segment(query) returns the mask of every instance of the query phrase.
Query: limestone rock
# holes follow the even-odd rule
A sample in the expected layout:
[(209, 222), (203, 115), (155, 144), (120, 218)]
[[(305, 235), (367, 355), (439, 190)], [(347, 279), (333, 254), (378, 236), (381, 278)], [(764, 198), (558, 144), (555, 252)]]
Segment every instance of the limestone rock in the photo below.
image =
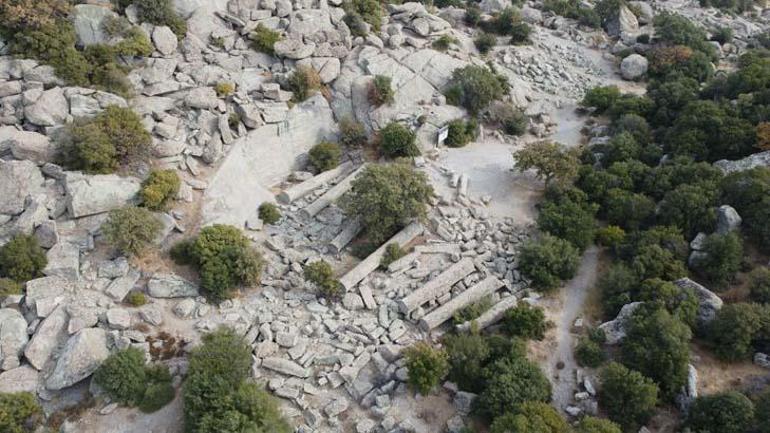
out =
[(47, 317), (42, 322), (25, 349), (24, 355), (31, 365), (37, 369), (42, 370), (56, 348), (67, 335), (67, 328), (69, 317), (63, 306), (59, 306)]
[(149, 295), (158, 298), (166, 298), (193, 297), (198, 296), (198, 288), (192, 283), (182, 278), (172, 274), (155, 274), (150, 280), (147, 285)]
[(79, 279), (80, 275), (80, 250), (78, 246), (69, 242), (60, 242), (52, 247), (47, 253), (47, 264), (42, 273), (48, 276), (60, 276), (68, 279), (75, 280)]
[(718, 208), (717, 217), (717, 233), (722, 234), (726, 234), (733, 231), (739, 230), (742, 222), (742, 219), (736, 210), (731, 206), (727, 205), (723, 205)]
[(167, 26), (156, 26), (152, 33), (152, 40), (157, 50), (165, 56), (169, 56), (176, 51), (178, 44), (178, 39), (171, 29)]
[(697, 316), (699, 324), (703, 325), (708, 323), (714, 319), (717, 313), (723, 307), (723, 300), (717, 295), (703, 286), (687, 278), (683, 278), (675, 281), (674, 284), (681, 288), (685, 288), (693, 291), (699, 303)]
[(104, 330), (97, 328), (88, 328), (80, 331), (68, 340), (60, 356), (52, 373), (46, 380), (46, 387), (51, 390), (59, 390), (74, 385), (92, 374), (110, 354), (107, 345), (107, 336)]
[(28, 342), (27, 327), (27, 323), (23, 316), (17, 310), (5, 308), (0, 310), (0, 370), (9, 370), (19, 367), (20, 363), (19, 359), (25, 346)]
[(121, 177), (117, 175), (87, 175), (77, 172), (67, 172), (64, 182), (70, 216), (75, 218), (102, 213), (124, 206), (132, 200), (140, 189), (141, 183), (139, 179), (132, 177)]
[(645, 57), (638, 54), (631, 54), (622, 60), (620, 67), (622, 77), (627, 80), (636, 80), (642, 77), (646, 74), (648, 67), (648, 61)]
[(35, 132), (19, 130), (11, 126), (0, 127), (0, 149), (5, 145), (9, 147), (14, 157), (19, 160), (31, 160), (37, 164), (41, 164), (52, 161), (55, 156), (56, 148), (47, 136)]
[(219, 102), (215, 90), (210, 87), (199, 87), (190, 90), (185, 98), (186, 105), (191, 108), (210, 109), (216, 108)]
[(311, 56), (316, 49), (315, 42), (304, 43), (300, 40), (296, 39), (284, 39), (275, 43), (274, 48), (276, 56), (296, 60), (303, 59)]
[(749, 170), (756, 167), (770, 167), (770, 150), (756, 153), (739, 160), (720, 160), (715, 162), (714, 166), (720, 169), (727, 174), (735, 172)]
[[(770, 356), (764, 353), (759, 352), (754, 355), (753, 360), (754, 364), (755, 364), (763, 368), (770, 369)], [(0, 375), (0, 379), (2, 379), (2, 375)]]
[(103, 26), (106, 19), (112, 17), (117, 17), (116, 13), (105, 7), (93, 4), (79, 4), (74, 6), (71, 14), (71, 18), (77, 38), (79, 44), (86, 46), (96, 44), (105, 43), (108, 39), (108, 35), (103, 31)]
[(26, 106), (24, 111), (26, 119), (31, 123), (40, 126), (53, 126), (64, 123), (69, 113), (69, 107), (68, 102), (64, 95), (63, 88), (56, 87), (45, 91), (42, 94), (35, 102), (30, 105)]
[(611, 321), (603, 323), (598, 327), (606, 334), (606, 344), (611, 345), (618, 344), (626, 335), (626, 327), (628, 320), (639, 306), (643, 305), (643, 302), (633, 302), (623, 306), (615, 319)]
[(42, 187), (44, 180), (40, 171), (34, 163), (29, 161), (6, 161), (0, 160), (0, 214), (17, 215), (24, 211), (26, 198), (30, 195), (38, 194), (43, 191)]
[(37, 389), (39, 381), (39, 373), (34, 369), (27, 365), (24, 365), (19, 367), (0, 373), (0, 393), (9, 393), (26, 392), (35, 393)]
[(623, 34), (631, 34), (636, 33), (639, 29), (639, 23), (635, 15), (626, 5), (622, 5), (619, 9), (615, 16), (608, 20), (606, 27), (607, 33), (611, 36), (615, 37), (620, 36)]

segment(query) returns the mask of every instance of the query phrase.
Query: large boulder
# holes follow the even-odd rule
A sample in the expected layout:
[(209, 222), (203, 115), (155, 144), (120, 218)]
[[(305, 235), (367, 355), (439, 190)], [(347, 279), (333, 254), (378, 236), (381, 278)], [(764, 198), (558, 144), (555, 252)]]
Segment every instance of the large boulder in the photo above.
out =
[(54, 126), (65, 122), (69, 113), (69, 105), (62, 88), (58, 87), (53, 88), (42, 92), (41, 96), (31, 104), (26, 106), (24, 110), (26, 120), (35, 125), (42, 126)]
[(606, 26), (607, 33), (611, 36), (616, 37), (626, 34), (634, 34), (638, 32), (639, 28), (639, 23), (636, 17), (627, 5), (621, 5), (616, 13), (607, 21)]
[(65, 178), (65, 187), (68, 209), (71, 217), (75, 218), (107, 212), (125, 205), (132, 201), (140, 189), (141, 183), (139, 179), (132, 177), (123, 177), (116, 175), (87, 175), (77, 172), (67, 172)]
[(28, 342), (27, 325), (26, 321), (19, 311), (12, 309), (5, 308), (0, 310), (0, 370), (10, 370), (19, 367), (20, 363), (19, 359), (25, 346)]
[(43, 273), (48, 276), (60, 276), (68, 279), (75, 280), (80, 279), (80, 250), (78, 246), (69, 242), (59, 242), (50, 249), (47, 253), (47, 266), (43, 269)]
[(727, 174), (735, 172), (744, 171), (759, 167), (770, 167), (770, 150), (756, 153), (739, 160), (720, 160), (715, 162), (714, 166), (720, 169)]
[(643, 305), (643, 302), (633, 302), (623, 306), (614, 320), (602, 324), (598, 327), (606, 334), (606, 344), (611, 345), (617, 344), (624, 339), (627, 333), (626, 327), (629, 319), (639, 306)]
[(652, 23), (655, 15), (654, 11), (650, 3), (643, 1), (631, 1), (629, 4), (634, 8), (638, 22), (643, 25)]
[(727, 205), (723, 205), (718, 208), (717, 217), (717, 233), (722, 234), (726, 234), (733, 231), (739, 230), (742, 222), (742, 218), (732, 206)]
[(0, 393), (9, 393), (26, 392), (35, 393), (37, 389), (39, 381), (39, 373), (34, 369), (26, 365), (24, 365), (19, 367), (0, 373)]
[(75, 384), (91, 375), (109, 356), (109, 351), (107, 347), (107, 335), (104, 330), (97, 328), (88, 328), (80, 331), (68, 340), (60, 356), (52, 373), (46, 381), (46, 387), (51, 390), (59, 390)]
[(198, 297), (198, 289), (196, 285), (184, 279), (173, 274), (155, 274), (148, 282), (148, 295), (159, 298)]
[(627, 80), (637, 80), (643, 77), (646, 73), (648, 69), (648, 61), (645, 57), (638, 54), (631, 54), (622, 60), (620, 67), (622, 77)]
[(43, 187), (44, 179), (39, 169), (34, 162), (26, 161), (6, 161), (0, 160), (0, 214), (17, 215), (24, 211), (26, 198), (30, 195), (34, 195), (43, 192)]
[(59, 306), (47, 317), (43, 320), (24, 351), (24, 355), (33, 367), (39, 370), (43, 369), (54, 351), (63, 341), (67, 336), (67, 328), (69, 317), (63, 306)]
[(178, 40), (176, 36), (170, 28), (166, 26), (157, 26), (152, 33), (152, 40), (157, 50), (165, 56), (169, 56), (176, 52), (178, 44)]
[(217, 107), (219, 100), (214, 89), (210, 87), (198, 87), (190, 90), (185, 98), (186, 105), (191, 108), (210, 109)]
[(78, 43), (85, 46), (104, 43), (110, 38), (104, 31), (104, 22), (109, 18), (118, 18), (117, 14), (109, 9), (98, 5), (88, 4), (80, 4), (73, 7), (71, 18), (75, 32), (77, 37)]
[(298, 39), (284, 39), (275, 43), (274, 48), (275, 55), (279, 57), (297, 60), (309, 57), (314, 53), (316, 46), (314, 42), (305, 43)]
[(717, 295), (703, 286), (687, 278), (684, 278), (674, 281), (674, 284), (683, 289), (689, 289), (693, 291), (699, 303), (697, 314), (698, 324), (703, 325), (709, 323), (714, 319), (717, 313), (723, 307), (723, 300)]
[(0, 148), (7, 146), (11, 151), (14, 157), (19, 160), (30, 160), (38, 164), (41, 164), (52, 161), (55, 157), (56, 147), (47, 136), (36, 132), (19, 130), (12, 126), (0, 127)]

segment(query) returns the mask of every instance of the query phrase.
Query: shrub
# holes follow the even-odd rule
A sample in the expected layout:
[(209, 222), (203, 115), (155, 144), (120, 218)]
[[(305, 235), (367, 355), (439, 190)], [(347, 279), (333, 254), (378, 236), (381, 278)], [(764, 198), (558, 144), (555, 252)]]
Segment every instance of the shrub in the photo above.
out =
[(689, 342), (692, 335), (689, 327), (664, 309), (659, 307), (646, 305), (636, 310), (631, 318), (621, 350), (623, 364), (632, 369), (637, 370), (657, 383), (666, 398), (672, 398), (686, 384), (689, 359)]
[(461, 390), (477, 393), (483, 389), (483, 384), (481, 383), (483, 370), (491, 354), (490, 348), (485, 338), (477, 333), (463, 333), (461, 334), (451, 334), (446, 336), (443, 342), (448, 358), (449, 366), (448, 377), (452, 382), (456, 383)]
[(445, 94), (450, 104), (462, 106), (474, 115), (485, 109), (492, 101), (500, 99), (508, 92), (509, 86), (505, 78), (499, 75), (487, 67), (471, 65), (454, 70)]
[(687, 424), (693, 431), (717, 431), (721, 433), (740, 433), (751, 431), (754, 419), (754, 404), (744, 395), (735, 391), (729, 391), (722, 393), (698, 397), (693, 403), (688, 413)]
[(183, 19), (174, 12), (173, 5), (171, 0), (134, 0), (134, 4), (137, 8), (138, 17), (142, 21), (148, 22), (155, 25), (167, 26), (176, 34), (178, 39), (184, 38), (187, 31), (187, 25), (184, 19)]
[(707, 42), (706, 32), (687, 18), (675, 13), (663, 12), (656, 15), (654, 19), (653, 24), (656, 30), (656, 37), (670, 45), (683, 45), (693, 49), (693, 50), (700, 51), (708, 55), (710, 59), (716, 60), (717, 57), (715, 48)]
[(732, 29), (728, 27), (718, 27), (711, 36), (710, 40), (718, 42), (721, 44), (729, 43), (732, 42), (734, 34)]
[(611, 319), (615, 317), (623, 306), (632, 302), (632, 293), (639, 284), (639, 280), (630, 267), (622, 263), (613, 263), (606, 272), (600, 275), (597, 282), (597, 286), (601, 295), (604, 316)]
[(623, 242), (626, 235), (624, 230), (618, 226), (610, 225), (596, 230), (596, 242), (602, 246), (608, 247), (616, 250)]
[(754, 302), (766, 303), (770, 303), (770, 268), (759, 266), (752, 270), (749, 276), (749, 287), (751, 298)]
[(254, 31), (249, 36), (252, 48), (257, 51), (272, 55), (274, 55), (274, 47), (275, 43), (281, 40), (281, 36), (280, 32), (270, 29), (262, 24), (258, 24)]
[(391, 78), (383, 75), (376, 75), (374, 79), (370, 84), (368, 90), (368, 99), (371, 104), (375, 106), (379, 106), (392, 103), (394, 99), (394, 92), (391, 86)]
[(770, 122), (766, 121), (758, 123), (755, 130), (756, 132), (756, 147), (762, 150), (770, 150)]
[(233, 94), (235, 90), (234, 84), (227, 82), (220, 82), (215, 85), (215, 91), (218, 97), (225, 98)]
[(579, 163), (576, 152), (558, 143), (550, 141), (539, 141), (525, 144), (524, 147), (514, 152), (515, 168), (521, 171), (525, 171), (531, 169), (535, 169), (538, 178), (543, 180), (548, 187), (553, 180), (560, 184), (565, 184), (569, 182), (577, 176)]
[(575, 428), (575, 433), (622, 433), (620, 426), (608, 420), (585, 415), (578, 423)]
[(643, 194), (634, 193), (618, 188), (611, 188), (607, 193), (603, 208), (603, 212), (608, 223), (619, 226), (626, 230), (636, 230), (643, 226), (652, 219), (655, 211), (655, 202), (650, 198)]
[(498, 13), (489, 21), (483, 23), (484, 30), (502, 35), (512, 35), (514, 30), (515, 25), (521, 22), (521, 15), (518, 9), (514, 9), (513, 7), (507, 7)]
[(140, 255), (159, 235), (163, 225), (159, 219), (151, 212), (146, 209), (132, 206), (127, 206), (122, 208), (111, 211), (107, 219), (101, 227), (101, 231), (108, 243), (122, 253), (134, 256)]
[(503, 330), (509, 335), (526, 339), (543, 340), (546, 332), (553, 324), (545, 319), (545, 315), (542, 308), (534, 307), (525, 302), (519, 304), (515, 307), (506, 311), (503, 320)]
[(485, 312), (491, 308), (493, 304), (493, 300), (490, 296), (486, 296), (481, 299), (466, 306), (454, 313), (452, 319), (455, 324), (460, 324), (472, 321), (480, 317)]
[(416, 135), (406, 127), (399, 123), (393, 121), (379, 131), (379, 141), (381, 151), (387, 156), (392, 158), (399, 157), (412, 157), (421, 155), (416, 143)]
[(365, 145), (368, 140), (365, 127), (361, 122), (356, 121), (352, 118), (346, 117), (339, 122), (340, 136), (340, 143), (346, 146), (353, 147), (359, 147)]
[(457, 118), (456, 120), (450, 121), (448, 125), (448, 135), (444, 143), (450, 147), (462, 147), (475, 139), (478, 132), (478, 123), (473, 119), (466, 121)]
[(131, 291), (127, 296), (125, 300), (129, 304), (135, 307), (139, 307), (147, 303), (146, 296), (141, 292), (135, 291)]
[(611, 108), (620, 98), (621, 94), (619, 89), (615, 86), (607, 86), (603, 87), (595, 87), (586, 92), (580, 104), (581, 106), (594, 108), (594, 114), (602, 114)]
[(764, 168), (757, 168), (750, 170), (730, 174), (724, 178), (721, 187), (722, 191), (721, 200), (726, 204), (732, 205), (743, 218), (743, 228), (750, 239), (763, 251), (770, 251), (770, 225), (766, 223), (770, 217), (770, 169)]
[(320, 295), (332, 299), (338, 298), (342, 294), (343, 290), (342, 286), (334, 276), (334, 271), (331, 265), (324, 260), (319, 260), (306, 265), (303, 271), (304, 279), (314, 284), (317, 288)]
[(339, 165), (341, 157), (341, 149), (338, 144), (326, 141), (322, 141), (311, 148), (308, 154), (310, 164), (316, 171), (318, 173), (335, 168)]
[(63, 164), (71, 169), (85, 171), (91, 173), (111, 173), (121, 164), (130, 164), (144, 157), (147, 153), (152, 143), (152, 138), (150, 134), (145, 128), (140, 117), (129, 108), (125, 108), (113, 105), (108, 107), (93, 118), (76, 120), (72, 125), (68, 127), (62, 147), (61, 155)]
[(404, 356), (406, 360), (406, 366), (408, 369), (408, 382), (413, 388), (425, 396), (432, 391), (448, 373), (449, 367), (447, 354), (442, 350), (432, 347), (429, 343), (423, 342), (419, 342), (404, 351)]
[(507, 357), (496, 361), (485, 368), (483, 376), (487, 386), (474, 402), (475, 410), (485, 417), (491, 419), (508, 412), (517, 410), (523, 403), (532, 401), (537, 402), (548, 402), (551, 397), (551, 384), (537, 365), (521, 357)]
[(344, 21), (350, 27), (351, 33), (355, 36), (367, 36), (367, 23), (375, 32), (379, 32), (382, 24), (382, 7), (377, 0), (349, 0), (342, 5), (345, 12)]
[(0, 393), (0, 431), (7, 433), (30, 433), (36, 429), (43, 412), (37, 401), (37, 398), (32, 393), (26, 392), (20, 392), (16, 393)]
[(760, 395), (755, 404), (755, 413), (757, 428), (758, 433), (766, 433), (770, 432), (770, 389), (766, 388)]
[(7, 243), (0, 248), (0, 277), (7, 278), (22, 283), (35, 278), (41, 277), (43, 270), (47, 264), (47, 258), (45, 253), (39, 245), (36, 238), (30, 235), (18, 234)]
[(510, 43), (513, 45), (525, 45), (531, 42), (529, 38), (532, 31), (530, 25), (524, 22), (519, 22), (514, 24), (510, 32), (511, 36)]
[(258, 215), (261, 220), (265, 223), (270, 225), (275, 224), (279, 221), (281, 217), (281, 213), (277, 207), (274, 203), (266, 202), (262, 202), (258, 208)]
[(394, 242), (387, 245), (384, 253), (380, 261), (380, 267), (385, 270), (391, 263), (401, 258), (407, 254), (399, 245), (399, 244)]
[(426, 204), (434, 192), (424, 174), (416, 171), (408, 165), (396, 163), (367, 166), (361, 174), (353, 181), (350, 191), (343, 196), (341, 206), (348, 215), (358, 215), (366, 231), (369, 241), (378, 244), (383, 242), (400, 228), (415, 218), (424, 218), (426, 214)]
[(658, 386), (648, 378), (636, 371), (630, 370), (622, 365), (612, 362), (601, 373), (601, 387), (599, 397), (600, 405), (607, 413), (610, 419), (628, 429), (645, 424), (650, 417), (658, 400)]
[(479, 25), (481, 21), (481, 17), (482, 13), (481, 9), (475, 4), (471, 3), (466, 6), (465, 11), (466, 11), (463, 19), (466, 24), (472, 27), (475, 27)]
[(474, 39), (474, 43), (478, 51), (483, 55), (487, 54), (495, 46), (497, 41), (495, 36), (486, 32), (482, 32)]
[(499, 123), (505, 133), (511, 135), (520, 136), (526, 133), (529, 121), (528, 117), (523, 110), (513, 106), (513, 104), (497, 102), (490, 107), (490, 117), (493, 122)]
[(89, 81), (89, 75), (90, 66), (82, 54), (75, 47), (76, 36), (72, 24), (67, 20), (61, 18), (36, 28), (32, 27), (16, 29), (9, 42), (10, 53), (22, 55), (26, 58), (34, 58), (53, 67), (57, 76), (70, 85), (87, 85)]
[(727, 304), (717, 313), (715, 319), (708, 325), (708, 339), (715, 354), (718, 358), (729, 361), (735, 361), (749, 358), (754, 350), (751, 344), (764, 324), (761, 312), (757, 305), (743, 303)]
[[(276, 433), (288, 433), (292, 431), (281, 417), (273, 398), (255, 385), (245, 381), (250, 377), (251, 363), (251, 348), (235, 332), (228, 328), (222, 328), (203, 336), (201, 345), (193, 349), (189, 357), (189, 369), (183, 392), (185, 421), (185, 430), (203, 433), (212, 433), (226, 431), (245, 431), (256, 428)], [(227, 429), (221, 429), (222, 423), (230, 424)]]
[(205, 295), (211, 300), (218, 302), (232, 296), (231, 290), (239, 285), (253, 284), (259, 281), (264, 264), (264, 260), (259, 252), (250, 245), (250, 241), (236, 227), (217, 224), (203, 228), (194, 242), (190, 247), (189, 254), (201, 277), (201, 286)]
[(321, 87), (321, 80), (319, 74), (314, 68), (307, 66), (299, 66), (287, 79), (287, 86), (293, 93), (292, 101), (301, 102), (307, 99), (313, 93)]
[(130, 405), (136, 405), (141, 401), (144, 395), (146, 385), (145, 356), (143, 350), (132, 347), (114, 353), (94, 372), (94, 379), (98, 385), (106, 391), (113, 400)]
[(693, 237), (698, 231), (711, 231), (716, 221), (716, 216), (714, 208), (715, 194), (698, 185), (683, 184), (666, 193), (659, 205), (658, 214), (658, 220), (661, 224), (680, 227), (687, 237)]
[(431, 45), (434, 50), (440, 51), (444, 51), (448, 50), (451, 45), (457, 43), (456, 39), (448, 35), (442, 35), (437, 39), (433, 41)]
[(175, 170), (167, 169), (169, 170), (155, 170), (151, 171), (148, 177), (142, 184), (142, 188), (140, 191), (140, 195), (143, 206), (153, 210), (164, 210), (168, 207), (168, 203), (177, 196), (180, 186), (180, 179)]
[(139, 405), (140, 410), (145, 413), (152, 413), (157, 411), (164, 407), (175, 398), (176, 392), (170, 381), (170, 375), (168, 382), (154, 382), (147, 384), (142, 400)]
[(0, 4), (0, 20), (2, 24), (8, 31), (29, 28), (36, 29), (54, 24), (54, 22), (68, 16), (72, 5), (68, 1), (62, 0), (8, 0)]
[(597, 329), (592, 333), (587, 336), (582, 336), (579, 340), (574, 353), (575, 358), (579, 365), (585, 367), (596, 368), (600, 366), (606, 361), (607, 357), (601, 345), (606, 338), (603, 332)]
[(520, 269), (523, 274), (532, 281), (533, 287), (544, 290), (553, 290), (559, 285), (560, 281), (572, 278), (577, 270), (579, 262), (579, 251), (568, 242), (545, 233), (539, 241), (532, 240), (522, 246), (520, 252)]
[(743, 244), (739, 235), (733, 232), (726, 234), (721, 234), (715, 233), (708, 236), (704, 242), (703, 247), (703, 255), (698, 257), (693, 265), (698, 271), (702, 275), (716, 286), (720, 288), (726, 287), (729, 282), (733, 280), (736, 274), (740, 270), (743, 259)]
[(21, 284), (9, 278), (4, 278), (0, 277), (0, 300), (8, 296), (13, 295), (20, 295), (23, 293)]
[(547, 433), (569, 433), (571, 430), (567, 423), (556, 410), (547, 403), (537, 402), (525, 402), (519, 406), (515, 412), (505, 414), (496, 418), (490, 428), (490, 433), (530, 432)]

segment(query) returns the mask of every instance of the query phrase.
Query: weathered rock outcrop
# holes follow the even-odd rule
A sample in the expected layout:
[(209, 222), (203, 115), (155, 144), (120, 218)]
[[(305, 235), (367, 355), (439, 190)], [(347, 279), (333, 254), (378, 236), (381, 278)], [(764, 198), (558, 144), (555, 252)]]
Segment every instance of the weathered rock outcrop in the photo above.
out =
[(0, 370), (10, 370), (19, 367), (20, 363), (19, 359), (25, 346), (28, 342), (27, 327), (27, 323), (23, 316), (17, 310), (5, 308), (0, 310)]
[(64, 183), (67, 197), (67, 203), (70, 216), (75, 218), (102, 213), (124, 206), (133, 200), (140, 189), (141, 184), (139, 179), (132, 177), (123, 177), (116, 175), (88, 175), (77, 172), (67, 172)]
[(59, 390), (75, 384), (91, 375), (109, 355), (109, 351), (107, 347), (107, 333), (101, 328), (88, 328), (80, 331), (68, 340), (60, 356), (52, 373), (46, 380), (46, 387), (51, 390)]

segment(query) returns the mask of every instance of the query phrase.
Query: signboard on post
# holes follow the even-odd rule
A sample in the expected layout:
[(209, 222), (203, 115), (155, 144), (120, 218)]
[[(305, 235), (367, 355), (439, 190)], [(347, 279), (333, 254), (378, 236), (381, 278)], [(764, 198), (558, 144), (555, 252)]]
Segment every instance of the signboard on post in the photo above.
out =
[(449, 131), (449, 127), (447, 126), (443, 126), (445, 127), (440, 128), (437, 133), (437, 143), (438, 145), (442, 145), (448, 136)]

